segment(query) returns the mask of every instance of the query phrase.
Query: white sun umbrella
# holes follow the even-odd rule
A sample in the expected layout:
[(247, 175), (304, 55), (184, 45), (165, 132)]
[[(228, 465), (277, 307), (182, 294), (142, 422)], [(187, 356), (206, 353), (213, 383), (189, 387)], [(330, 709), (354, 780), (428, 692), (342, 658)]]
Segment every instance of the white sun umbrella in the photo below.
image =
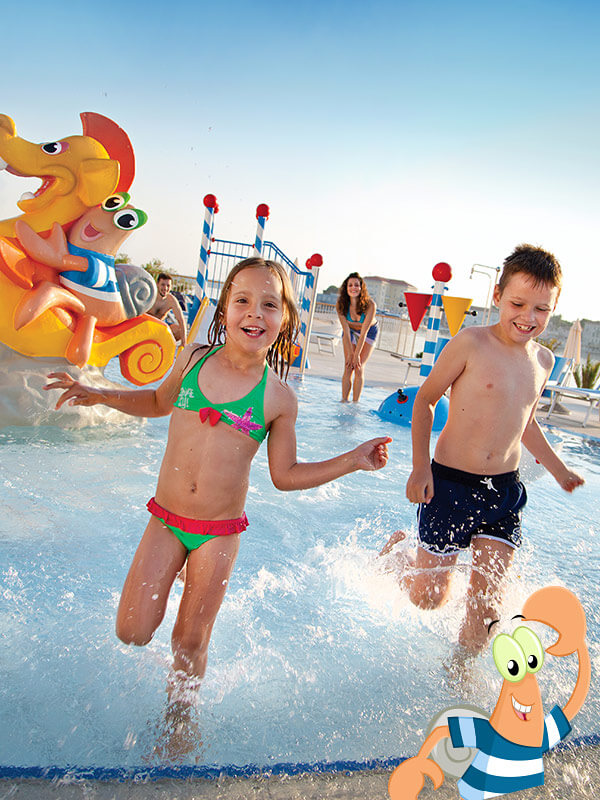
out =
[(581, 347), (582, 329), (580, 321), (577, 319), (572, 324), (568, 335), (563, 354), (565, 358), (573, 359), (573, 364), (574, 366), (578, 365), (581, 359)]

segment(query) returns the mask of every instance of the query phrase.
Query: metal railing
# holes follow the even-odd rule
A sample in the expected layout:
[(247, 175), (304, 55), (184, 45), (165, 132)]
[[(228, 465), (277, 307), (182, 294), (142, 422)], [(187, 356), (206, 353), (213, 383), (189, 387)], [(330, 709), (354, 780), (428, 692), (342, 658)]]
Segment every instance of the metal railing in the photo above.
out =
[[(376, 315), (380, 331), (376, 345), (376, 349), (397, 353), (404, 356), (412, 358), (423, 349), (426, 333), (426, 325), (422, 324), (416, 333), (412, 329), (408, 318), (379, 310)], [(315, 311), (315, 317), (330, 320), (338, 317), (335, 305), (317, 301)]]

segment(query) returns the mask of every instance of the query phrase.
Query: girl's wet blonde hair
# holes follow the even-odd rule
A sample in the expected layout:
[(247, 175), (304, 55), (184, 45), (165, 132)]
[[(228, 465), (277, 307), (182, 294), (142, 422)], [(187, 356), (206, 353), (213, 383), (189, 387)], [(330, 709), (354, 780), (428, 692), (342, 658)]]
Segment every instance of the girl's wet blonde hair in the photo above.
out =
[(212, 322), (208, 331), (208, 341), (211, 348), (220, 344), (224, 344), (226, 339), (225, 318), (225, 312), (231, 288), (236, 277), (243, 269), (267, 269), (280, 280), (282, 291), (283, 313), (282, 324), (277, 338), (268, 350), (266, 358), (268, 364), (282, 379), (286, 379), (292, 362), (294, 358), (294, 345), (299, 327), (299, 316), (291, 283), (285, 268), (277, 262), (257, 257), (251, 257), (240, 262), (234, 266), (227, 276), (222, 288)]

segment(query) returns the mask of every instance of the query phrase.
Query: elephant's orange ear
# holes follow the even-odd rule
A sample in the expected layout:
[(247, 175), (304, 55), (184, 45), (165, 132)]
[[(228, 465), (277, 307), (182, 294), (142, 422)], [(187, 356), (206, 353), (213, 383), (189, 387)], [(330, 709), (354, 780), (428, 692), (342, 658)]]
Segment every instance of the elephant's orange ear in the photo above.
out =
[(114, 191), (122, 192), (129, 190), (135, 175), (135, 159), (132, 145), (128, 136), (123, 129), (110, 119), (94, 112), (83, 112), (79, 115), (82, 121), (83, 133), (101, 143), (107, 151), (110, 158), (118, 161), (120, 166), (119, 182)]

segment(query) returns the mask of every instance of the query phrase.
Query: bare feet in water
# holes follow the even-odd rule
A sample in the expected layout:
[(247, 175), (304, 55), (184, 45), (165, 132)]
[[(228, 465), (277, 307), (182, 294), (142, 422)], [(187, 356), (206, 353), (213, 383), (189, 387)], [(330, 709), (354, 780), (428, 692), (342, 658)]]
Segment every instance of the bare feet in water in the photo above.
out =
[(396, 553), (394, 549), (398, 544), (407, 541), (407, 534), (401, 530), (397, 530), (391, 536), (380, 552), (379, 557), (387, 556), (386, 562), (384, 568), (386, 572), (394, 572), (402, 589), (409, 589), (412, 569), (415, 567), (415, 556), (414, 552), (410, 552), (401, 546)]
[(195, 762), (199, 759), (203, 745), (197, 710), (193, 705), (176, 701), (169, 703), (160, 724), (157, 742), (153, 751), (153, 756), (162, 762), (179, 763), (186, 761), (191, 754), (196, 753)]

